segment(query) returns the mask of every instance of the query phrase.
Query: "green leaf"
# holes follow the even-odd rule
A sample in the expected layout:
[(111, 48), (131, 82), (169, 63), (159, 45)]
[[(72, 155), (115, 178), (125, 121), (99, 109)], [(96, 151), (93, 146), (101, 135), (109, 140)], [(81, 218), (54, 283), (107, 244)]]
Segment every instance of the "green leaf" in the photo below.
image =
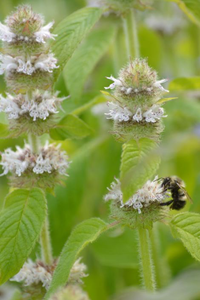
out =
[(63, 286), (67, 283), (70, 271), (80, 252), (90, 243), (97, 239), (100, 234), (107, 229), (108, 225), (102, 220), (98, 218), (92, 218), (81, 223), (75, 227), (66, 243), (63, 248), (58, 264), (54, 272), (51, 284), (49, 289), (44, 299), (45, 300), (49, 299), (52, 293), (54, 293), (58, 288)]
[(123, 201), (125, 202), (139, 189), (145, 184), (147, 180), (154, 175), (159, 166), (160, 162), (160, 157), (152, 151), (156, 148), (157, 144), (153, 141), (146, 138), (143, 138), (138, 141), (132, 140), (124, 144), (123, 145), (123, 149), (121, 162), (120, 173), (120, 178), (123, 195)]
[(200, 221), (200, 214), (187, 212), (184, 212), (177, 215), (171, 220), (170, 225), (173, 234), (182, 241), (184, 245), (189, 252), (196, 260), (200, 261), (200, 225), (199, 227)]
[(46, 201), (43, 192), (39, 189), (35, 188), (30, 190), (22, 189), (15, 190), (6, 197), (4, 209), (2, 211), (0, 215), (0, 284), (2, 284), (19, 271), (31, 252), (40, 234), (46, 214)]
[(175, 91), (192, 90), (199, 90), (200, 88), (200, 77), (190, 77), (186, 78), (182, 77), (184, 78), (177, 78), (170, 82), (169, 87), (170, 91)]
[(138, 250), (135, 246), (137, 243), (137, 233), (134, 231), (126, 227), (123, 232), (116, 236), (114, 235), (116, 230), (120, 230), (118, 228), (111, 232), (106, 232), (102, 234), (98, 240), (93, 243), (92, 248), (94, 254), (101, 264), (108, 266), (120, 268), (138, 268)]
[(162, 104), (168, 102), (172, 100), (178, 99), (178, 97), (172, 97), (168, 98), (163, 98), (157, 101), (156, 103), (158, 104)]
[(200, 26), (200, 0), (167, 0), (169, 1), (177, 3), (177, 4), (179, 7), (192, 22), (199, 26)]
[(88, 76), (92, 71), (97, 63), (103, 55), (108, 48), (114, 37), (114, 32), (115, 34), (114, 28), (110, 27), (105, 29), (96, 29), (92, 31), (82, 44), (76, 51), (72, 57), (67, 64), (63, 74), (67, 84), (70, 94), (73, 99), (80, 99), (81, 95), (85, 82)]
[(90, 8), (84, 8), (77, 11), (66, 18), (57, 25), (53, 32), (53, 33), (58, 35), (52, 43), (51, 47), (52, 51), (55, 55), (58, 61), (59, 68), (55, 70), (54, 74), (56, 79), (76, 49), (84, 38), (89, 32), (94, 25), (99, 19), (102, 13), (102, 9), (94, 8), (88, 7)]
[(57, 140), (63, 140), (67, 139), (72, 138), (78, 139), (83, 138), (91, 134), (92, 133), (92, 129), (83, 121), (76, 116), (72, 114), (67, 114), (56, 126), (56, 127), (50, 130), (50, 135), (52, 139)]

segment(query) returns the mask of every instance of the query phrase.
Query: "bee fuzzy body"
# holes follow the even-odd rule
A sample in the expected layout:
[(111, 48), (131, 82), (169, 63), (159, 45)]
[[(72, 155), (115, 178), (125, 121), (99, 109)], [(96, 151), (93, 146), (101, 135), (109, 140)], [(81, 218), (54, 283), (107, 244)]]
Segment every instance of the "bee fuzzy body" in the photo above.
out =
[(190, 199), (186, 192), (184, 188), (185, 188), (184, 182), (179, 178), (174, 176), (170, 177), (163, 178), (163, 180), (161, 184), (161, 187), (163, 187), (163, 191), (170, 191), (171, 193), (172, 200), (159, 204), (162, 206), (168, 206), (171, 208), (169, 209), (179, 210), (183, 208), (186, 204), (186, 201), (188, 197)]

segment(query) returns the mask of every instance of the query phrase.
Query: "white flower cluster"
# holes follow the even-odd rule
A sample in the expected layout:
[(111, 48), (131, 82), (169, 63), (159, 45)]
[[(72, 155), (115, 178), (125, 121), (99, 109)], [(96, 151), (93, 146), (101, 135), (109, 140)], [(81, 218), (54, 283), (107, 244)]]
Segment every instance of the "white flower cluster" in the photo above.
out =
[(25, 263), (19, 273), (14, 276), (14, 277), (10, 279), (11, 281), (22, 282), (25, 286), (29, 286), (33, 284), (37, 284), (41, 282), (43, 286), (43, 288), (44, 286), (47, 290), (52, 280), (52, 274), (46, 268), (45, 270), (45, 266), (41, 265), (39, 264), (41, 263), (35, 263), (31, 260), (29, 258), (28, 262)]
[(66, 170), (69, 166), (70, 162), (68, 161), (68, 157), (65, 151), (60, 151), (60, 145), (56, 146), (47, 142), (45, 146), (41, 149), (39, 154), (32, 153), (29, 145), (25, 145), (24, 150), (18, 146), (16, 147), (17, 151), (13, 151), (9, 148), (5, 150), (5, 152), (1, 154), (2, 158), (0, 164), (4, 171), (0, 176), (6, 175), (10, 172), (14, 173), (18, 176), (20, 176), (28, 169), (32, 171), (37, 174), (50, 173), (56, 171), (62, 175), (67, 175)]
[(31, 37), (24, 35), (18, 35), (12, 32), (9, 27), (5, 25), (0, 22), (0, 40), (4, 41), (2, 42), (7, 42), (9, 43), (19, 41), (27, 42), (31, 42), (35, 41), (38, 43), (45, 43), (47, 39), (55, 39), (55, 38), (57, 35), (50, 33), (50, 29), (51, 29), (54, 23), (55, 22), (51, 22), (44, 26), (40, 28), (40, 30), (34, 33), (32, 37)]
[(38, 70), (52, 73), (54, 69), (60, 67), (56, 65), (57, 61), (57, 60), (52, 53), (46, 54), (42, 54), (38, 57), (34, 56), (30, 57), (27, 61), (24, 57), (21, 56), (13, 57), (9, 55), (0, 55), (0, 75), (5, 74), (3, 73), (9, 74), (9, 72), (13, 72), (22, 73), (29, 75), (31, 75), (36, 71)]
[(70, 272), (69, 279), (68, 281), (71, 283), (82, 283), (82, 280), (81, 279), (88, 276), (85, 272), (86, 272), (87, 268), (85, 264), (80, 262), (81, 261), (81, 257), (77, 259), (74, 264)]
[[(12, 281), (21, 282), (26, 286), (30, 286), (34, 284), (37, 284), (42, 283), (43, 287), (48, 288), (51, 282), (53, 272), (56, 266), (56, 262), (54, 265), (50, 266), (45, 265), (43, 262), (39, 261), (33, 262), (30, 258), (23, 266), (19, 272), (11, 279), (10, 280)], [(69, 278), (69, 282), (72, 280), (78, 282), (76, 283), (81, 282), (81, 278), (86, 277), (86, 274), (83, 272), (86, 270), (86, 266), (82, 263), (80, 263), (80, 257), (74, 264), (70, 272)]]
[(19, 94), (15, 96), (8, 94), (4, 97), (0, 94), (0, 112), (4, 112), (8, 114), (8, 119), (17, 119), (21, 116), (25, 114), (30, 116), (35, 121), (39, 119), (45, 120), (49, 115), (58, 113), (57, 107), (59, 106), (62, 101), (66, 99), (66, 97), (60, 98), (57, 97), (58, 93), (53, 94), (52, 96), (50, 92), (46, 91), (41, 94), (40, 90), (35, 90), (32, 95), (32, 99), (29, 99), (28, 95)]
[(156, 123), (161, 117), (167, 117), (164, 113), (164, 109), (161, 107), (155, 104), (148, 110), (146, 112), (142, 112), (142, 108), (138, 108), (134, 114), (126, 107), (121, 106), (119, 103), (109, 102), (108, 101), (108, 106), (110, 107), (110, 111), (104, 114), (107, 116), (107, 119), (112, 119), (120, 122), (124, 121), (125, 122), (132, 120), (138, 122)]
[(115, 78), (111, 75), (110, 77), (105, 77), (113, 81), (108, 87), (105, 87), (105, 89), (113, 89), (117, 86), (119, 86), (122, 92), (123, 92), (127, 95), (129, 95), (133, 93), (136, 94), (138, 94), (145, 91), (146, 92), (152, 92), (154, 88), (158, 88), (159, 89), (163, 92), (169, 92), (168, 90), (164, 89), (162, 85), (161, 84), (166, 82), (168, 81), (167, 79), (163, 79), (155, 82), (152, 86), (146, 87), (141, 89), (129, 87), (125, 86), (125, 85), (123, 82), (122, 78), (117, 79)]
[(126, 203), (123, 203), (123, 197), (121, 189), (121, 184), (119, 180), (115, 179), (116, 181), (112, 182), (111, 184), (111, 188), (108, 188), (109, 193), (105, 195), (104, 198), (105, 201), (112, 200), (114, 200), (120, 203), (120, 207), (131, 207), (138, 211), (139, 215), (141, 213), (141, 209), (144, 207), (148, 207), (151, 203), (156, 202), (161, 203), (167, 197), (166, 193), (161, 186), (161, 184), (157, 180), (158, 178), (157, 175), (153, 181), (148, 180), (143, 187), (136, 192)]

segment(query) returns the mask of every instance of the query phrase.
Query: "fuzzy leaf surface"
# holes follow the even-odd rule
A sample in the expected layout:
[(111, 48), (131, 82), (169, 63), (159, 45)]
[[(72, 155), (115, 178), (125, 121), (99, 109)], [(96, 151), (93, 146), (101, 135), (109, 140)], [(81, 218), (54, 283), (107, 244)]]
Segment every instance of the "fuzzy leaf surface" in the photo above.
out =
[(177, 215), (171, 220), (170, 225), (172, 232), (174, 236), (180, 239), (186, 248), (189, 252), (196, 260), (200, 261), (200, 225), (199, 227), (200, 221), (200, 214), (188, 212), (184, 212)]
[(91, 134), (92, 133), (92, 129), (83, 121), (75, 115), (71, 114), (67, 114), (56, 126), (56, 127), (50, 130), (50, 135), (52, 139), (57, 140), (63, 140), (71, 138), (80, 139), (85, 137)]
[(40, 189), (35, 188), (30, 190), (22, 189), (15, 190), (6, 197), (4, 209), (1, 211), (0, 218), (0, 285), (18, 272), (27, 259), (37, 240), (38, 239), (45, 219), (47, 206), (44, 194)]
[(49, 299), (52, 293), (56, 292), (57, 288), (64, 286), (67, 282), (71, 269), (79, 254), (88, 244), (96, 240), (101, 233), (107, 229), (107, 224), (102, 220), (98, 218), (93, 218), (88, 220), (84, 221), (76, 226), (63, 248), (58, 264), (54, 272), (52, 281), (49, 289), (45, 297), (45, 300)]
[(51, 49), (58, 61), (59, 68), (55, 70), (54, 74), (56, 79), (76, 49), (84, 38), (89, 32), (94, 25), (99, 19), (102, 13), (101, 9), (88, 7), (89, 8), (84, 8), (77, 11), (66, 18), (57, 25), (53, 32), (53, 33), (58, 35), (55, 40), (51, 44)]
[(158, 168), (160, 163), (160, 157), (152, 151), (156, 148), (157, 144), (153, 141), (146, 138), (143, 138), (138, 141), (132, 140), (128, 142), (123, 144), (123, 149), (121, 161), (120, 174), (121, 186), (123, 194), (123, 201), (125, 202), (139, 189), (154, 175)]
[(97, 63), (106, 51), (110, 45), (114, 37), (115, 32), (113, 27), (105, 29), (96, 29), (90, 33), (83, 43), (76, 51), (72, 57), (67, 64), (64, 73), (64, 77), (66, 81), (70, 94), (73, 99), (80, 99), (84, 84), (88, 76), (92, 71)]

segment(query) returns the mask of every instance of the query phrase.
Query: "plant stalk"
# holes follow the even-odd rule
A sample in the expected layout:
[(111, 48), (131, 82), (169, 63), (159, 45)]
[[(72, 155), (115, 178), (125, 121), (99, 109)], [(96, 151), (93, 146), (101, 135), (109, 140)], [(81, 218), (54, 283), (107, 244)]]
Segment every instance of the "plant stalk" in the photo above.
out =
[(134, 9), (132, 9), (131, 12), (131, 22), (132, 28), (133, 42), (134, 48), (135, 58), (139, 58), (140, 56), (139, 40), (138, 35), (137, 24), (136, 19), (136, 15)]
[(49, 226), (48, 217), (46, 217), (45, 223), (44, 223), (41, 234), (40, 239), (41, 244), (42, 258), (45, 264), (51, 265), (53, 262), (52, 250), (50, 236), (49, 230)]
[(128, 15), (124, 18), (123, 19), (123, 26), (126, 44), (126, 45), (128, 60), (134, 58), (139, 58), (140, 55), (139, 50), (139, 42), (138, 37), (137, 26), (136, 22), (135, 13), (133, 9), (132, 9), (126, 14)]
[(29, 144), (31, 149), (34, 154), (38, 154), (39, 153), (40, 143), (39, 137), (33, 134), (29, 133), (28, 138)]
[(145, 289), (151, 291), (155, 291), (155, 279), (154, 268), (151, 255), (151, 250), (149, 237), (147, 229), (140, 228), (139, 230), (138, 228), (139, 238), (139, 252), (141, 264), (141, 273), (143, 280), (143, 282)]
[[(31, 133), (29, 133), (28, 136), (28, 141), (31, 149), (34, 154), (38, 154), (39, 153), (40, 143), (39, 138), (38, 136)], [(27, 96), (29, 101), (31, 101), (32, 97), (32, 92), (31, 90), (27, 92)]]
[[(50, 266), (53, 262), (52, 252), (51, 239), (50, 241), (49, 225), (48, 216), (47, 216), (44, 223), (41, 233), (40, 240), (41, 246), (42, 258), (45, 264), (49, 264)], [(31, 133), (28, 134), (28, 139), (29, 143), (32, 153), (37, 154), (39, 154), (40, 148), (40, 140), (38, 136)], [(27, 94), (28, 99), (31, 101), (32, 96), (32, 92), (30, 90)]]

